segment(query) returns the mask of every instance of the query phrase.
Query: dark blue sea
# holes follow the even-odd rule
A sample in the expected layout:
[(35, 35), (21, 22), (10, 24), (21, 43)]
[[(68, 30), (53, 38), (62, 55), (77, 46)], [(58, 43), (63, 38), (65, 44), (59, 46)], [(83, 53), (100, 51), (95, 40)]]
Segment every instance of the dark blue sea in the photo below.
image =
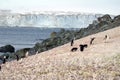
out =
[(14, 46), (16, 50), (23, 48), (27, 48), (25, 47), (29, 48), (27, 47), (31, 48), (36, 44), (34, 43), (41, 42), (42, 38), (43, 40), (50, 37), (50, 33), (54, 31), (58, 32), (60, 29), (56, 28), (41, 28), (31, 27), (33, 28), (29, 27), (0, 27), (0, 47), (5, 45), (10, 44)]

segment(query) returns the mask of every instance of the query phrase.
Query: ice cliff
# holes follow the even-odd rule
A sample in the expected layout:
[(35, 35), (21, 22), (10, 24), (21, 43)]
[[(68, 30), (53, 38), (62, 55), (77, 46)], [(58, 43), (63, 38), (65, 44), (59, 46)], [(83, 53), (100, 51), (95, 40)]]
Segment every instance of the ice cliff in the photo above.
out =
[(61, 28), (79, 28), (86, 27), (95, 20), (99, 17), (103, 15), (99, 14), (95, 14), (87, 13), (66, 12), (40, 12), (24, 13), (18, 13), (4, 12), (0, 12), (0, 26), (9, 27), (13, 27), (17, 26), (22, 27), (47, 27), (52, 28), (50, 27)]

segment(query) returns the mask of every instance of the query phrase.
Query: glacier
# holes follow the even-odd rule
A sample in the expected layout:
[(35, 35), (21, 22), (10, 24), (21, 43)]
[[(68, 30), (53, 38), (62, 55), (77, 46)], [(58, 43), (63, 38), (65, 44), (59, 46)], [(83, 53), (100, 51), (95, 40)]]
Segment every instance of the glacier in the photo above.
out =
[(0, 26), (5, 27), (40, 27), (55, 28), (81, 28), (86, 27), (90, 24), (95, 20), (97, 20), (97, 18), (102, 16), (102, 14), (97, 14), (87, 13), (71, 12), (32, 12), (26, 13), (28, 12), (24, 13), (17, 13), (0, 11)]

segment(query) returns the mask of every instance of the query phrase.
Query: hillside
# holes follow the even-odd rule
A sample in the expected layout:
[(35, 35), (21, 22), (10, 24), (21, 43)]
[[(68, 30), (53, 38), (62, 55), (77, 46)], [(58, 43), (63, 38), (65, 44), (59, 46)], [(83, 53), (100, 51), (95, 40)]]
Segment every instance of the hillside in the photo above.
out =
[[(94, 23), (90, 24), (89, 25), (87, 28), (83, 28), (75, 30), (68, 30), (62, 29), (58, 32), (52, 32), (50, 35), (51, 37), (42, 41), (43, 42), (37, 42), (33, 48), (28, 51), (30, 52), (28, 53), (33, 54), (33, 52), (37, 52), (38, 51), (39, 53), (45, 51), (49, 50), (56, 47), (63, 45), (69, 42), (74, 38), (75, 39), (79, 39), (93, 34), (105, 31), (106, 30), (114, 28), (120, 26), (120, 15), (116, 16), (112, 19), (110, 16), (110, 15), (107, 14), (103, 16), (98, 18), (97, 20), (96, 20), (92, 22)], [(19, 56), (20, 54), (16, 52)]]
[[(28, 58), (23, 58), (22, 60), (18, 61), (7, 62), (6, 64), (2, 64), (2, 69), (0, 72), (0, 80), (119, 80), (120, 78), (120, 26), (116, 28), (115, 28), (102, 32), (79, 39), (75, 41), (74, 47), (79, 47), (80, 44), (85, 43), (89, 44), (91, 36), (92, 37), (96, 37), (96, 38), (93, 43), (93, 45), (88, 45), (88, 49), (87, 47), (84, 52), (80, 52), (78, 49), (76, 52), (72, 52), (70, 51), (72, 47), (71, 48), (70, 43), (68, 43), (62, 46), (57, 47), (47, 51), (43, 52), (42, 53), (27, 57)], [(105, 35), (107, 35), (111, 38), (110, 39), (104, 40)]]

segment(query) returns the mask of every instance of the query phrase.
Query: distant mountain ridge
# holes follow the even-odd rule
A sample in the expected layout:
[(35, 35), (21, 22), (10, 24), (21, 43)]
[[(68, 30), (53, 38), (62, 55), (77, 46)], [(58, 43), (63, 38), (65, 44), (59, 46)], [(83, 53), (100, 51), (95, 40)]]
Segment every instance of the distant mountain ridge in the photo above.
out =
[(52, 27), (57, 28), (81, 28), (86, 27), (95, 20), (99, 17), (103, 16), (101, 15), (103, 14), (96, 14), (86, 13), (70, 12), (39, 12), (23, 13), (16, 13), (8, 12), (0, 11), (0, 26), (7, 27), (43, 27), (54, 28)]

